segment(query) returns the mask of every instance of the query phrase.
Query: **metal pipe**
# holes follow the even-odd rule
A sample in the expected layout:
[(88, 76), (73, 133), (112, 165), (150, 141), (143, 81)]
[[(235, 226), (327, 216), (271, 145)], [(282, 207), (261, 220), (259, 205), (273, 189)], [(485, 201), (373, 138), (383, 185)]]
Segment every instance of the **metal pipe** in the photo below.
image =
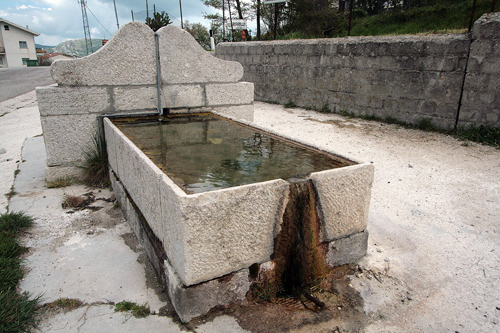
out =
[(473, 3), (473, 4), (470, 20), (468, 28), (468, 32), (471, 32), (473, 21), (473, 19), (475, 11), (476, 4), (476, 0), (474, 0)]
[(115, 13), (117, 25), (117, 29), (119, 29), (119, 24), (118, 17), (117, 13), (116, 4), (115, 0), (113, 0)]
[(183, 28), (183, 18), (182, 9), (182, 5), (181, 0), (179, 0), (180, 9), (181, 25), (182, 30)]
[(162, 115), (161, 98), (161, 80), (160, 65), (159, 44), (159, 37), (157, 33), (155, 31), (155, 38), (156, 58), (157, 78), (157, 91), (158, 103), (157, 110), (158, 114)]

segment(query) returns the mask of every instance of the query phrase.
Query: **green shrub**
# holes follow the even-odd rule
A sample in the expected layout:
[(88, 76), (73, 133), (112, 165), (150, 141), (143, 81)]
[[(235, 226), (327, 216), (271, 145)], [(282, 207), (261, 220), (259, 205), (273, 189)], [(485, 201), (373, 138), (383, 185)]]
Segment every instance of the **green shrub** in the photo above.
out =
[(92, 145), (83, 151), (84, 157), (84, 163), (79, 167), (83, 170), (82, 181), (83, 183), (89, 186), (97, 186), (104, 187), (110, 185), (108, 170), (108, 159), (105, 140), (100, 140), (99, 135), (95, 134), (92, 139)]

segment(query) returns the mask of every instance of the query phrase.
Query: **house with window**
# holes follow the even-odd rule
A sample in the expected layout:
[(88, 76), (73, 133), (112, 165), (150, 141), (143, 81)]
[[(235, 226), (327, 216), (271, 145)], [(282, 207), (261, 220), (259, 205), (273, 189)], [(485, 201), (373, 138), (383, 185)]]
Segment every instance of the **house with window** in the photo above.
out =
[(34, 37), (40, 35), (38, 33), (6, 20), (0, 17), (0, 67), (20, 67), (27, 66), (27, 60), (37, 60), (36, 48), (35, 46)]

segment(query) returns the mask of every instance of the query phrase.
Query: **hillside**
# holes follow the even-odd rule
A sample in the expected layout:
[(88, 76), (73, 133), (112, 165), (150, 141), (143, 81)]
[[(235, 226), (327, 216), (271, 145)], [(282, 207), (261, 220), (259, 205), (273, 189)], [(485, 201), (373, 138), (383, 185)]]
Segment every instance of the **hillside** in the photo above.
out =
[[(82, 57), (87, 55), (86, 48), (85, 39), (81, 39), (69, 40), (61, 43), (56, 46), (49, 46), (37, 44), (36, 45), (37, 48), (41, 48), (48, 53), (53, 52), (58, 52), (64, 54), (70, 55), (74, 55)], [(102, 39), (92, 39), (93, 51), (97, 51), (102, 45)]]

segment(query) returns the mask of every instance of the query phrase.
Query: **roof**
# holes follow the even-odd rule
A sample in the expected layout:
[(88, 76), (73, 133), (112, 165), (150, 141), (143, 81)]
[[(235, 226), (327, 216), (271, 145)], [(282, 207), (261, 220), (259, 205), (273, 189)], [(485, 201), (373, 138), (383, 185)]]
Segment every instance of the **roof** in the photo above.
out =
[(3, 22), (8, 24), (12, 26), (27, 32), (32, 34), (36, 36), (39, 36), (40, 34), (27, 28), (23, 27), (19, 25), (9, 21), (2, 18), (0, 18), (0, 22)]

